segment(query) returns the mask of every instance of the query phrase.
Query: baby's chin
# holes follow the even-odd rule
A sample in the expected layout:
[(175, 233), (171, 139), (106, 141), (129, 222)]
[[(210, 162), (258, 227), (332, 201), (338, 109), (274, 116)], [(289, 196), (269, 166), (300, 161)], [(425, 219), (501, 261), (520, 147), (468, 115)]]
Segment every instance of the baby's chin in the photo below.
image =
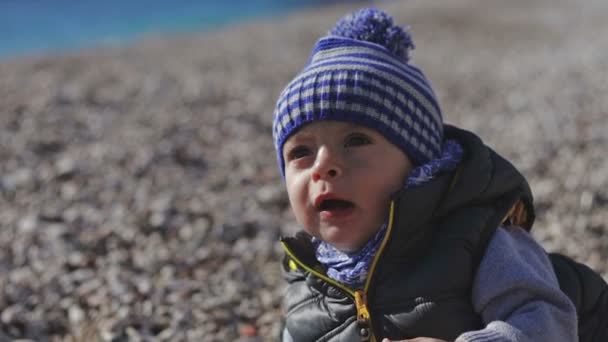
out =
[[(327, 235), (329, 236), (319, 237), (319, 238), (327, 242), (339, 250), (346, 253), (351, 253), (359, 251), (365, 243), (365, 241), (361, 242), (352, 240), (352, 236), (335, 236)], [(339, 234), (342, 235), (344, 234)]]
[(346, 253), (353, 253), (358, 251), (365, 246), (366, 243), (372, 238), (376, 231), (363, 232), (353, 227), (327, 226), (318, 227), (316, 234), (308, 231), (313, 236), (330, 244), (337, 249)]

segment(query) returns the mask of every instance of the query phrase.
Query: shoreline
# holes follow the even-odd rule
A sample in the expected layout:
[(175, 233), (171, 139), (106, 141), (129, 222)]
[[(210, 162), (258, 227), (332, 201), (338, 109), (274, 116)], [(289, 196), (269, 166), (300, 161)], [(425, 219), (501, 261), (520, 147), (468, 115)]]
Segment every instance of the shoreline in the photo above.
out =
[[(60, 31), (55, 24), (67, 18), (59, 17), (59, 11), (64, 4), (58, 4), (58, 8), (53, 9), (40, 5), (9, 6), (3, 16), (0, 5), (0, 20), (4, 19), (6, 28), (12, 33), (4, 44), (0, 44), (0, 60), (14, 60), (26, 57), (41, 57), (47, 55), (63, 55), (85, 50), (97, 50), (107, 48), (124, 48), (143, 40), (154, 39), (169, 39), (176, 37), (194, 35), (203, 35), (209, 32), (220, 31), (233, 26), (264, 21), (271, 21), (277, 18), (292, 15), (305, 10), (321, 10), (325, 7), (340, 4), (341, 0), (325, 1), (316, 0), (307, 4), (303, 2), (293, 2), (280, 5), (266, 2), (240, 2), (229, 10), (219, 4), (187, 2), (176, 8), (166, 17), (159, 16), (159, 12), (168, 10), (160, 3), (156, 3), (147, 8), (148, 14), (134, 13), (137, 2), (122, 8), (108, 4), (109, 7), (97, 8), (91, 4), (85, 4), (80, 7), (64, 8), (68, 13), (62, 14), (75, 16), (73, 22), (62, 25)], [(82, 27), (86, 22), (93, 20), (93, 27)], [(29, 25), (38, 27), (36, 32), (28, 30)], [(360, 2), (364, 4), (364, 0), (349, 0), (350, 3)], [(32, 18), (41, 23), (33, 25)], [(45, 10), (55, 14), (48, 14)]]

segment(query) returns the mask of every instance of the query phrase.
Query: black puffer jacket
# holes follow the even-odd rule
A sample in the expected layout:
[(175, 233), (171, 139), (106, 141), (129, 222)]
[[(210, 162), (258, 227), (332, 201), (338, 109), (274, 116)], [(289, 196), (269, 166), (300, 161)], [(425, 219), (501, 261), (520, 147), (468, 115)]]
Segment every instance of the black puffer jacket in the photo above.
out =
[(474, 274), (488, 239), (512, 208), (518, 203), (523, 225), (529, 229), (533, 220), (532, 199), (529, 187), (524, 178), (511, 164), (488, 148), (474, 134), (452, 127), (446, 127), (446, 138), (456, 138), (466, 151), (462, 164), (455, 173), (443, 175), (421, 186), (396, 194), (392, 200), (389, 215), (389, 229), (384, 241), (372, 264), (365, 288), (357, 291), (348, 288), (328, 278), (316, 262), (309, 237), (304, 234), (282, 240), (287, 256), (284, 263), (285, 276), (289, 284), (285, 302), (287, 311), (285, 330), (297, 341), (343, 341), (372, 340), (383, 337), (396, 338), (426, 336), (452, 340), (464, 332), (481, 328), (481, 320), (473, 309), (470, 296)]
[[(286, 253), (283, 264), (284, 275), (289, 284), (285, 298), (286, 317), (284, 335), (296, 341), (376, 341), (386, 337), (398, 339), (426, 336), (452, 341), (463, 332), (480, 329), (482, 325), (480, 318), (473, 309), (470, 298), (474, 275), (489, 240), (497, 227), (507, 219), (529, 230), (534, 220), (531, 191), (523, 176), (507, 161), (487, 147), (474, 134), (446, 125), (446, 137), (458, 140), (466, 151), (462, 165), (453, 173), (443, 175), (421, 186), (396, 194), (393, 198), (388, 216), (389, 229), (368, 273), (368, 280), (363, 289), (351, 289), (327, 277), (315, 259), (310, 237), (304, 233), (281, 240)], [(552, 256), (561, 287), (571, 297), (580, 314), (588, 315), (579, 324), (582, 341), (605, 342), (608, 291), (602, 279), (590, 270), (561, 256)]]

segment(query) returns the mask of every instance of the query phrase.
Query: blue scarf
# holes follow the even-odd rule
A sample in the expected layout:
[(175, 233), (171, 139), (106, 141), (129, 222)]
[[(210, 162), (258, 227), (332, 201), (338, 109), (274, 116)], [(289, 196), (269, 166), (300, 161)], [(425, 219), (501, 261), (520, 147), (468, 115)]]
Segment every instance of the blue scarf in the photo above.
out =
[[(327, 242), (315, 238), (311, 239), (316, 250), (316, 259), (325, 267), (326, 272), (329, 277), (354, 289), (363, 288), (372, 260), (387, 232), (387, 225), (385, 222), (378, 231), (359, 251), (348, 253), (339, 250)], [(455, 140), (448, 140), (444, 143), (442, 155), (438, 158), (412, 169), (404, 185), (404, 189), (412, 188), (425, 183), (442, 173), (454, 170), (462, 159), (463, 153), (462, 147)]]

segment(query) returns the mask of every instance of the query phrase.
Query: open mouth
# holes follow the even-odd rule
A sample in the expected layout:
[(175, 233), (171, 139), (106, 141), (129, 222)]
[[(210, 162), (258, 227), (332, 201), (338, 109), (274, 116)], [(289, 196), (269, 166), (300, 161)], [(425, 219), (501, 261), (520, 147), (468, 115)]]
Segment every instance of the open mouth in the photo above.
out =
[(354, 203), (353, 203), (349, 201), (338, 199), (326, 199), (321, 202), (318, 207), (319, 212), (320, 211), (336, 211), (341, 210), (350, 209), (354, 207)]

